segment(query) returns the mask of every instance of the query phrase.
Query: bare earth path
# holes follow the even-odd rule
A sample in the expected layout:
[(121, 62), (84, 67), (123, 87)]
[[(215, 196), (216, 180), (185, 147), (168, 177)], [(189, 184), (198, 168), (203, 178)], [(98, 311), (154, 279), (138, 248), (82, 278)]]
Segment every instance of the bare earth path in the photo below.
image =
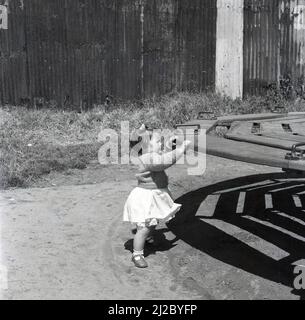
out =
[[(1, 191), (0, 199), (2, 263), (8, 268), (8, 289), (2, 291), (2, 298), (7, 299), (299, 299), (299, 295), (292, 291), (289, 278), (290, 259), (299, 259), (304, 251), (304, 213), (299, 212), (292, 200), (288, 203), (277, 189), (281, 187), (298, 192), (303, 188), (301, 179), (281, 183), (282, 174), (269, 168), (248, 165), (209, 156), (207, 172), (204, 177), (187, 177), (185, 167), (170, 168), (171, 187), (176, 198), (183, 202), (184, 210), (173, 225), (161, 225), (158, 234), (159, 243), (156, 249), (150, 248), (148, 258), (149, 270), (136, 270), (130, 261), (131, 235), (129, 227), (122, 222), (122, 208), (128, 194), (135, 185), (133, 169), (123, 168), (101, 169), (98, 165), (81, 172), (71, 172), (69, 176), (52, 175), (47, 182), (54, 187)], [(278, 209), (282, 215), (267, 210), (265, 193), (261, 193), (262, 188), (267, 188), (274, 196), (272, 205), (279, 203)], [(292, 199), (294, 194), (286, 190), (284, 195)], [(241, 193), (240, 188), (248, 184), (247, 191)], [(253, 178), (241, 179), (236, 178), (253, 175)], [(261, 174), (274, 172), (271, 176)], [(266, 211), (271, 214), (266, 220)], [(233, 187), (238, 190), (229, 191)]]

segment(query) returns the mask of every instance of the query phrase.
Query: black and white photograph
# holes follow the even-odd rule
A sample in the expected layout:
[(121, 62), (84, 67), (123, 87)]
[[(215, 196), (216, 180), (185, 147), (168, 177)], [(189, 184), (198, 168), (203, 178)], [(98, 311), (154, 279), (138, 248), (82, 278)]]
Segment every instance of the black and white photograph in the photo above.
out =
[[(0, 300), (88, 300), (109, 301), (104, 311), (107, 319), (119, 317), (152, 318), (183, 316), (198, 320), (202, 301), (305, 300), (305, 0), (0, 0)], [(150, 307), (143, 307), (143, 301), (150, 302)]]

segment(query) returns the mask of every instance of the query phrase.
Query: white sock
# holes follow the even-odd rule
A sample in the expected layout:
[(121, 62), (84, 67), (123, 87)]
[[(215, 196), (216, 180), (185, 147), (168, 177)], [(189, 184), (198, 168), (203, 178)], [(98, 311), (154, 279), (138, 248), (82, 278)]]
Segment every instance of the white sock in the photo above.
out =
[(134, 250), (133, 252), (133, 256), (144, 255), (144, 251), (142, 250), (143, 251), (138, 251)]

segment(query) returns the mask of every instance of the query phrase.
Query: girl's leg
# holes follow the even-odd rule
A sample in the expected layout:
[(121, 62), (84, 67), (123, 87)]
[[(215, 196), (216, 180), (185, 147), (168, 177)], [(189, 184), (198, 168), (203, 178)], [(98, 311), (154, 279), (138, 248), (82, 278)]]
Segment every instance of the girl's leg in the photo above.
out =
[(138, 226), (137, 232), (134, 238), (134, 251), (138, 252), (142, 252), (144, 250), (145, 242), (150, 233), (150, 229), (146, 227), (139, 228)]
[(150, 227), (138, 227), (137, 232), (134, 238), (134, 248), (133, 257), (132, 259), (137, 268), (147, 268), (148, 266), (144, 258), (144, 248), (146, 240), (151, 233), (154, 228)]

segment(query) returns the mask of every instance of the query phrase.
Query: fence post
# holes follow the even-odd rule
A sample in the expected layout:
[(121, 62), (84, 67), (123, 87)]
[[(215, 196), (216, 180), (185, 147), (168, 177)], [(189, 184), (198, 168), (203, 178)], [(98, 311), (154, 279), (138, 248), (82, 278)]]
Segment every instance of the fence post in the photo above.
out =
[(141, 50), (140, 69), (140, 92), (141, 96), (143, 99), (145, 95), (144, 88), (144, 20), (145, 16), (144, 11), (144, 7), (145, 3), (143, 2), (146, 0), (140, 0), (140, 14), (141, 32)]
[(222, 94), (224, 94), (234, 99), (243, 97), (243, 41), (244, 33), (243, 35), (244, 27), (244, 0), (217, 0), (217, 20), (216, 43), (216, 91)]
[(8, 30), (6, 29), (8, 29), (8, 9), (7, 5), (0, 5), (0, 29)]

